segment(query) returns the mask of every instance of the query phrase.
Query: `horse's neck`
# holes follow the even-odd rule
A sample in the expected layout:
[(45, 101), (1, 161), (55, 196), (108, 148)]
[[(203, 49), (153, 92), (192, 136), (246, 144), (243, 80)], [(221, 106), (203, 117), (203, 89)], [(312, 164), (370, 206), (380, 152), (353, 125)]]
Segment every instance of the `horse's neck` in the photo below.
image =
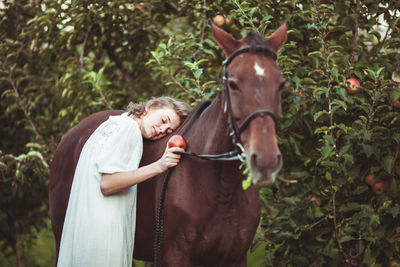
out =
[[(231, 151), (234, 149), (231, 136), (229, 135), (228, 122), (228, 118), (227, 114), (224, 110), (224, 105), (225, 105), (223, 92), (220, 93), (203, 113), (199, 119), (197, 127), (201, 127), (200, 131), (203, 132), (199, 140), (197, 148), (201, 154), (219, 154)], [(236, 191), (241, 182), (241, 173), (238, 167), (238, 161), (225, 161), (219, 162), (218, 166), (220, 175), (215, 179), (219, 179), (219, 203), (229, 203), (233, 195)]]
[(201, 145), (202, 151), (206, 154), (217, 154), (227, 152), (233, 149), (232, 140), (229, 134), (227, 119), (227, 115), (224, 111), (224, 100), (223, 93), (220, 93), (213, 101), (210, 105), (204, 112), (200, 121), (199, 127), (201, 127), (203, 132)]

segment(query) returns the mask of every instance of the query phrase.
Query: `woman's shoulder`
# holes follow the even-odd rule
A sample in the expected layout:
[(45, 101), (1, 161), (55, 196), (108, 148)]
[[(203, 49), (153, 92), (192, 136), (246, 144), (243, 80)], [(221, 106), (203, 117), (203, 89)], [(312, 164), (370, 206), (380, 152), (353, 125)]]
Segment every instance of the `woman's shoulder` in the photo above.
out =
[(135, 120), (129, 116), (128, 117), (128, 112), (126, 112), (119, 115), (113, 115), (109, 117), (109, 121), (115, 122), (118, 125), (123, 128), (129, 128), (136, 131), (136, 130), (140, 132), (140, 130), (139, 126)]

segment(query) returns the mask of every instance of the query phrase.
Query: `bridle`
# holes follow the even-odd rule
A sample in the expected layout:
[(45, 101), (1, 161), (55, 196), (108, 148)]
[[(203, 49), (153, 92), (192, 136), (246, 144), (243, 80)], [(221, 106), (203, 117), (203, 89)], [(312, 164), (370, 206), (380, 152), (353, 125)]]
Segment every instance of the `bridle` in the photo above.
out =
[[(260, 109), (255, 111), (245, 118), (239, 127), (235, 124), (232, 113), (232, 108), (230, 99), (227, 73), (226, 69), (236, 56), (246, 52), (255, 53), (262, 53), (267, 55), (275, 60), (277, 59), (276, 53), (266, 46), (247, 46), (233, 52), (229, 57), (225, 59), (222, 76), (225, 96), (224, 112), (227, 112), (228, 118), (229, 135), (231, 136), (234, 147), (234, 150), (229, 152), (215, 155), (201, 155), (191, 152), (174, 152), (178, 154), (192, 156), (207, 160), (215, 160), (222, 161), (239, 160), (243, 162), (245, 157), (245, 152), (243, 147), (240, 142), (240, 135), (246, 128), (252, 120), (259, 116), (263, 117), (267, 115), (271, 117), (275, 124), (275, 129), (277, 132), (279, 125), (279, 118), (269, 109)], [(155, 241), (154, 239), (154, 253), (153, 266), (157, 267), (161, 265), (161, 251), (163, 231), (163, 209), (166, 190), (170, 176), (169, 175), (172, 169), (168, 169), (165, 176), (157, 207), (156, 214)]]
[(275, 52), (266, 46), (256, 45), (258, 46), (246, 46), (237, 50), (225, 59), (222, 75), (223, 83), (223, 89), (225, 93), (225, 97), (224, 112), (227, 112), (229, 135), (230, 135), (234, 146), (234, 150), (229, 152), (215, 155), (201, 155), (190, 152), (177, 152), (178, 154), (192, 156), (207, 160), (239, 160), (243, 162), (245, 157), (245, 152), (240, 140), (240, 135), (247, 127), (252, 120), (258, 117), (270, 116), (274, 122), (276, 131), (278, 130), (280, 121), (273, 111), (269, 109), (259, 109), (247, 116), (243, 121), (239, 127), (235, 124), (233, 117), (228, 82), (227, 68), (234, 58), (243, 53), (262, 53), (276, 60), (277, 56)]
[(227, 112), (228, 117), (228, 121), (229, 133), (232, 139), (233, 144), (237, 153), (239, 160), (243, 161), (243, 155), (244, 149), (240, 142), (240, 135), (246, 128), (252, 120), (259, 116), (263, 117), (266, 115), (270, 116), (273, 120), (275, 125), (275, 129), (277, 132), (279, 125), (279, 119), (274, 112), (269, 109), (261, 109), (257, 110), (246, 117), (243, 121), (239, 127), (235, 124), (232, 113), (232, 109), (229, 90), (227, 68), (234, 58), (241, 54), (249, 52), (252, 53), (262, 53), (276, 60), (278, 55), (268, 47), (259, 45), (257, 46), (246, 46), (233, 52), (224, 62), (224, 66), (222, 75), (223, 83), (225, 94), (225, 104), (224, 111)]

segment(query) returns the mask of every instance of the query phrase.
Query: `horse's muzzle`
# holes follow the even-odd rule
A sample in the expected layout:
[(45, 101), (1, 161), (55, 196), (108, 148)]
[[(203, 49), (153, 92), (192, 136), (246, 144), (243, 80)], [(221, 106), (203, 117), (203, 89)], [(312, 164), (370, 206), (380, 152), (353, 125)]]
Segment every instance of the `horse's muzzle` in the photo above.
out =
[(252, 174), (253, 180), (253, 184), (257, 187), (262, 187), (269, 186), (274, 183), (279, 172), (282, 167), (282, 158), (281, 153), (278, 149), (271, 158), (267, 160), (261, 157), (256, 153), (252, 153), (250, 157), (250, 169)]

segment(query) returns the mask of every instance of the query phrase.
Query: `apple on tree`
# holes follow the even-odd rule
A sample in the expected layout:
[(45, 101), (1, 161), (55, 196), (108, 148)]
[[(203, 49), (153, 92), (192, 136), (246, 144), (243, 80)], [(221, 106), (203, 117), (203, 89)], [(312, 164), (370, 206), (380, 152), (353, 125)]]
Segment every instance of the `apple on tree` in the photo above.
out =
[(230, 19), (227, 17), (225, 17), (225, 21), (224, 21), (226, 26), (230, 26), (232, 23), (232, 19)]
[(225, 17), (221, 15), (216, 15), (213, 19), (213, 23), (217, 25), (217, 26), (221, 26), (224, 25), (225, 21)]
[(370, 185), (371, 187), (374, 183), (375, 177), (374, 173), (369, 173), (365, 178), (364, 180), (366, 184)]
[(378, 195), (380, 195), (384, 193), (387, 189), (388, 186), (386, 181), (382, 181), (375, 183), (372, 187), (373, 192)]
[(355, 78), (349, 78), (345, 81), (350, 84), (349, 85), (346, 90), (348, 94), (353, 95), (358, 94), (360, 91), (359, 86), (360, 88), (360, 82)]

